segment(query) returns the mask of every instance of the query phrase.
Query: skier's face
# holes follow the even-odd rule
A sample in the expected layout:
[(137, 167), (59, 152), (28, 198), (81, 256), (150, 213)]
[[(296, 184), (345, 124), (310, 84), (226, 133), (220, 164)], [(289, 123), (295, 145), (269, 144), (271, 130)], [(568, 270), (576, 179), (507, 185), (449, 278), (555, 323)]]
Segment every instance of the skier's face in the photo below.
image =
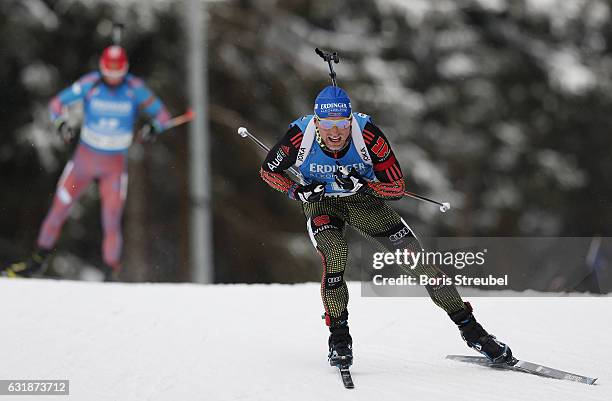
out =
[(116, 86), (120, 85), (123, 81), (125, 77), (125, 75), (121, 76), (101, 75), (105, 83), (110, 86)]
[(345, 145), (350, 134), (351, 124), (351, 118), (339, 117), (332, 117), (323, 119), (315, 118), (315, 124), (317, 128), (325, 146), (331, 150), (341, 150)]

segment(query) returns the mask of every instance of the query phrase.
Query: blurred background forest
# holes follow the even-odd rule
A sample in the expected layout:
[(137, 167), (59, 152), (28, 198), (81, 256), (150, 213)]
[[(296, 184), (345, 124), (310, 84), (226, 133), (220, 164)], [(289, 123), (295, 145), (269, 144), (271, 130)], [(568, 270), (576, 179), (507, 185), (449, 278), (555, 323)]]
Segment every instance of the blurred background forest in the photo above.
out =
[[(370, 114), (390, 139), (404, 171), (409, 190), (452, 202), (452, 211), (441, 215), (436, 208), (407, 198), (393, 204), (413, 228), (424, 236), (604, 237), (610, 235), (612, 219), (612, 185), (608, 175), (612, 170), (612, 19), (610, 2), (602, 0), (336, 0), (230, 0), (207, 2), (208, 67), (215, 282), (295, 282), (320, 279), (320, 261), (307, 236), (299, 205), (269, 188), (257, 176), (263, 153), (235, 133), (242, 125), (270, 145), (283, 135), (289, 122), (310, 111), (317, 92), (328, 83), (327, 67), (314, 52), (315, 47), (338, 51), (342, 60), (336, 67), (339, 84), (350, 93), (354, 110)], [(101, 50), (109, 44), (113, 21), (125, 22), (124, 45), (130, 57), (131, 72), (145, 79), (175, 116), (187, 108), (185, 9), (180, 1), (144, 0), (5, 0), (0, 2), (0, 189), (0, 259), (3, 263), (22, 258), (31, 252), (42, 221), (50, 205), (56, 183), (71, 152), (51, 130), (46, 109), (49, 98), (95, 67)], [(124, 267), (126, 280), (189, 281), (187, 128), (181, 127), (167, 133), (155, 143), (135, 144), (130, 151), (130, 183), (124, 222)], [(59, 243), (55, 269), (69, 277), (74, 266), (101, 264), (101, 229), (97, 188), (93, 186), (72, 213)]]

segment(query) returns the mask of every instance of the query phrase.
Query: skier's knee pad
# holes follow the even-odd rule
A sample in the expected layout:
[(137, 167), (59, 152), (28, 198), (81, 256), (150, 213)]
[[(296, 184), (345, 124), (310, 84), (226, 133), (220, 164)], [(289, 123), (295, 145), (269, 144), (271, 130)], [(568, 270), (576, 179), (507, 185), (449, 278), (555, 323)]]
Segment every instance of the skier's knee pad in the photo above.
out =
[(402, 218), (400, 223), (397, 224), (388, 230), (375, 235), (376, 239), (383, 244), (386, 248), (391, 250), (396, 249), (403, 249), (407, 248), (412, 251), (416, 243), (418, 246), (418, 241), (412, 230)]

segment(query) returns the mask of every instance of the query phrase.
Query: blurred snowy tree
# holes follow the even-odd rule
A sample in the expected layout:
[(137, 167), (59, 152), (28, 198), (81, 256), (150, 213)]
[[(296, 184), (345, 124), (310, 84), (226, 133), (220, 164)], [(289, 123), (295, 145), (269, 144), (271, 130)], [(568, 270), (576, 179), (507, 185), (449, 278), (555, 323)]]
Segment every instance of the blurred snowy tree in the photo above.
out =
[[(610, 123), (612, 76), (610, 3), (602, 0), (563, 1), (559, 0), (357, 0), (353, 1), (261, 0), (230, 0), (210, 4), (209, 46), (215, 254), (218, 281), (315, 281), (319, 275), (318, 261), (306, 237), (299, 208), (265, 186), (257, 176), (262, 153), (234, 133), (243, 124), (270, 145), (283, 134), (291, 120), (310, 111), (317, 92), (328, 82), (326, 67), (314, 53), (315, 46), (339, 51), (342, 61), (336, 68), (340, 85), (350, 93), (355, 110), (372, 115), (393, 143), (411, 190), (452, 202), (454, 210), (442, 216), (431, 206), (408, 199), (394, 203), (417, 230), (427, 235), (534, 236), (609, 235), (612, 218), (612, 189), (606, 174), (612, 170)], [(185, 106), (184, 37), (179, 25), (180, 1), (55, 1), (29, 0), (0, 2), (0, 83), (3, 95), (0, 104), (4, 135), (0, 136), (3, 198), (0, 203), (0, 245), (6, 254), (29, 249), (50, 200), (54, 184), (67, 155), (46, 129), (44, 108), (50, 96), (95, 65), (97, 55), (108, 40), (108, 23), (118, 16), (130, 22), (126, 35), (133, 71), (144, 77), (176, 113)], [(150, 261), (161, 273), (148, 272), (152, 279), (184, 279), (186, 260), (186, 141), (179, 134), (144, 149), (143, 184), (131, 188), (147, 192), (146, 216)], [(66, 247), (92, 259), (98, 254), (99, 228), (95, 211), (86, 211), (64, 235)]]

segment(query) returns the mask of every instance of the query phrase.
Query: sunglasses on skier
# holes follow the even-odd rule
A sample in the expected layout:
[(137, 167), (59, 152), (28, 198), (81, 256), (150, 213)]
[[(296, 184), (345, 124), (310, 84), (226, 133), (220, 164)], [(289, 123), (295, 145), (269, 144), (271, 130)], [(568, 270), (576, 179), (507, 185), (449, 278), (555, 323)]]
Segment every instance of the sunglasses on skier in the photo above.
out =
[(340, 129), (345, 129), (350, 127), (351, 123), (351, 119), (349, 116), (348, 118), (338, 119), (331, 119), (317, 118), (317, 119), (319, 123), (319, 127), (323, 129), (331, 129), (335, 126), (339, 128)]

